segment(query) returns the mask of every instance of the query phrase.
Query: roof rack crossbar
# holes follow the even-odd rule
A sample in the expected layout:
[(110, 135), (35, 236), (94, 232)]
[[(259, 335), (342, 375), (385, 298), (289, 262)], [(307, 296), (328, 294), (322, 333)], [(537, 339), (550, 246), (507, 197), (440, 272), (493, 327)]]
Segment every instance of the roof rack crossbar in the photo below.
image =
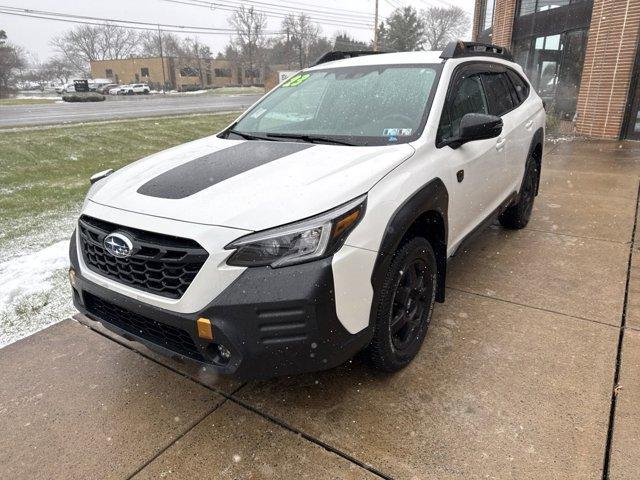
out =
[(361, 56), (378, 54), (387, 52), (385, 52), (363, 50), (361, 51), (329, 51), (325, 53), (321, 56), (314, 62), (312, 66), (316, 66), (321, 64), (339, 60), (357, 57)]
[(473, 42), (454, 41), (449, 43), (445, 48), (439, 58), (445, 59), (475, 56), (486, 56), (502, 58), (509, 61), (513, 61), (513, 57), (507, 48), (496, 45), (483, 43)]

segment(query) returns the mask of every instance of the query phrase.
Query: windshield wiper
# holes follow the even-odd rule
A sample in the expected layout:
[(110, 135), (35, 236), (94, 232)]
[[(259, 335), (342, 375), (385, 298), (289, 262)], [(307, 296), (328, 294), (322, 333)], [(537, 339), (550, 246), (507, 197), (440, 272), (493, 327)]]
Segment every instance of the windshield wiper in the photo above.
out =
[(284, 133), (266, 133), (267, 137), (274, 138), (293, 139), (297, 139), (305, 141), (311, 143), (316, 143), (321, 142), (338, 145), (355, 146), (355, 144), (330, 137), (320, 135), (306, 134)]
[(229, 135), (227, 134), (234, 134), (248, 140), (257, 140), (276, 141), (274, 139), (262, 136), (251, 134), (244, 132), (238, 131), (232, 128), (226, 130), (227, 136)]

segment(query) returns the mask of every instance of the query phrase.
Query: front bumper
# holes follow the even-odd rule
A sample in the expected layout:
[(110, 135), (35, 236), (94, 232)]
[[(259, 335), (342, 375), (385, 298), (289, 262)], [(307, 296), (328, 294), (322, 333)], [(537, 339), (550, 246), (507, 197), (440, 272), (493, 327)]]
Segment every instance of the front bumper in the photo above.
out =
[[(258, 379), (328, 369), (344, 363), (369, 343), (372, 333), (370, 327), (351, 335), (339, 320), (336, 313), (333, 276), (330, 258), (304, 264), (275, 269), (269, 267), (249, 268), (202, 310), (194, 313), (178, 313), (147, 304), (94, 283), (84, 277), (79, 267), (74, 234), (71, 243), (70, 252), (71, 264), (77, 275), (73, 294), (74, 304), (79, 311), (91, 319), (101, 322), (105, 327), (128, 339), (137, 341), (163, 354), (201, 363), (241, 379)], [(213, 330), (213, 341), (198, 338), (196, 321), (202, 317), (210, 319)], [(222, 358), (217, 346), (222, 345), (232, 352), (229, 359)]]

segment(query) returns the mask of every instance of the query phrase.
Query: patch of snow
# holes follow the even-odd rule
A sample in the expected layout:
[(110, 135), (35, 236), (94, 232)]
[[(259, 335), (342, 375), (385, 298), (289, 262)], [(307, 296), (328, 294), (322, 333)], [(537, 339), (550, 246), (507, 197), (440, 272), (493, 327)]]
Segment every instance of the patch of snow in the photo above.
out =
[(68, 268), (69, 262), (68, 256), (69, 240), (62, 240), (41, 250), (12, 258), (0, 264), (0, 311), (6, 310), (21, 297), (46, 291), (51, 288), (51, 278), (56, 270)]
[(36, 99), (53, 100), (61, 100), (61, 96), (49, 96), (29, 95), (18, 95), (14, 98), (19, 99), (23, 99), (32, 100)]
[(68, 256), (69, 240), (58, 240), (46, 247), (39, 246), (41, 239), (23, 237), (25, 244), (18, 241), (10, 244), (19, 243), (23, 251), (31, 246), (38, 249), (25, 253), (20, 253), (17, 248), (3, 249), (0, 261), (0, 348), (71, 316), (75, 311), (73, 304), (67, 273), (69, 263)]
[(171, 91), (169, 92), (170, 94), (187, 95), (198, 95), (202, 94), (207, 93), (207, 90), (197, 90), (195, 91), (179, 92), (175, 91)]

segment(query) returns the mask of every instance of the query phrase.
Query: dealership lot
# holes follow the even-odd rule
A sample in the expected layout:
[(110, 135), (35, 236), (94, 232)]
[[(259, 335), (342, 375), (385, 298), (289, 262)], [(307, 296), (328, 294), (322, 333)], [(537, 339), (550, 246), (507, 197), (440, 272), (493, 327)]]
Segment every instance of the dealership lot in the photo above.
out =
[(4, 478), (295, 478), (602, 478), (604, 467), (614, 479), (640, 478), (637, 450), (640, 433), (640, 252), (637, 246), (636, 222), (640, 169), (640, 143), (577, 141), (546, 146), (540, 195), (530, 225), (520, 232), (491, 227), (450, 263), (446, 304), (437, 304), (429, 334), (416, 361), (394, 376), (372, 372), (358, 359), (340, 368), (317, 374), (244, 384), (189, 365), (162, 358), (138, 345), (115, 338), (98, 325), (83, 318), (69, 319), (4, 348), (0, 357), (0, 427), (4, 433), (0, 455), (0, 475)]

